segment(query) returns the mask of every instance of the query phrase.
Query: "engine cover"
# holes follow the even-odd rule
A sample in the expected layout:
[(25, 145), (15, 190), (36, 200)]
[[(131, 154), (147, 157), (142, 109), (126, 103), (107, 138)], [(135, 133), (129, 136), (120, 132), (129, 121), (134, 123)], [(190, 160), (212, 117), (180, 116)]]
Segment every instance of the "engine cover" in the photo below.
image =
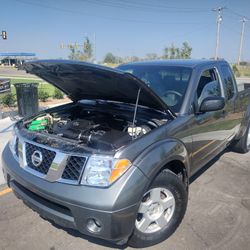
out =
[(82, 143), (95, 148), (99, 148), (103, 150), (111, 150), (115, 148), (119, 147), (123, 145), (130, 140), (131, 140), (131, 136), (126, 132), (120, 131), (112, 128), (106, 123), (101, 124), (97, 124), (90, 120), (78, 119), (73, 121), (69, 120), (61, 120), (53, 125), (53, 133), (57, 134), (57, 135), (71, 139), (78, 140), (79, 143)]

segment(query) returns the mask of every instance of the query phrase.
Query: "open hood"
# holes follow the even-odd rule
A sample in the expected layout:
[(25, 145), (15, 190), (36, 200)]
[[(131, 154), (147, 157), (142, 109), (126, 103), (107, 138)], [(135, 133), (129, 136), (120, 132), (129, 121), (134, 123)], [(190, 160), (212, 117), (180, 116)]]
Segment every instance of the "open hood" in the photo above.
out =
[(135, 104), (138, 92), (141, 88), (139, 102), (138, 104), (159, 110), (165, 112), (171, 112), (166, 104), (142, 81), (131, 74), (119, 70), (84, 62), (65, 60), (39, 60), (37, 61), (32, 61), (24, 63), (23, 67), (27, 72), (35, 75), (41, 78), (62, 90), (65, 93), (74, 101), (85, 99), (90, 100), (98, 100), (96, 99), (122, 102)]

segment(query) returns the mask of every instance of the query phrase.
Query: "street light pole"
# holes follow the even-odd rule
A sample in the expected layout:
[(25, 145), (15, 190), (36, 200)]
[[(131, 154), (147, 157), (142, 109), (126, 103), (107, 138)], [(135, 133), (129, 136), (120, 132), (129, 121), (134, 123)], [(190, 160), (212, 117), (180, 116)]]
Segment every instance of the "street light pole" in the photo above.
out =
[(244, 32), (245, 28), (245, 24), (247, 20), (244, 16), (241, 21), (242, 22), (242, 26), (240, 40), (239, 54), (238, 59), (238, 65), (240, 65), (242, 52), (243, 42)]
[(217, 25), (216, 40), (215, 56), (215, 60), (218, 60), (219, 47), (220, 37), (220, 28), (222, 20), (222, 10), (226, 8), (224, 7), (219, 7), (212, 10), (217, 12), (217, 20), (216, 18)]

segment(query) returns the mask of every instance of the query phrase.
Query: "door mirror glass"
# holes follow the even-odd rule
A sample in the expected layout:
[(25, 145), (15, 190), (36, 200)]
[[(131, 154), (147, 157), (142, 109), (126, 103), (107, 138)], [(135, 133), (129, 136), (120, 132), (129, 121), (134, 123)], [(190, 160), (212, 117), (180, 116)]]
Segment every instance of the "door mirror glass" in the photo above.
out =
[(222, 110), (225, 106), (225, 99), (222, 97), (210, 96), (212, 97), (206, 97), (202, 102), (200, 106), (199, 112), (203, 112), (201, 113), (208, 112)]

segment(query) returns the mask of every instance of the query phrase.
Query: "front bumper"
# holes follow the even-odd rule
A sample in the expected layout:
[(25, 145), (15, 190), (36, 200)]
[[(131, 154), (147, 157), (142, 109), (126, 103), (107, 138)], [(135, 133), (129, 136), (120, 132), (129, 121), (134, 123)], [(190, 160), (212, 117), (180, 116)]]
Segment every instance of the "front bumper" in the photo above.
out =
[[(149, 181), (138, 168), (132, 167), (115, 183), (110, 188), (99, 188), (55, 182), (49, 182), (30, 173), (21, 168), (7, 145), (4, 150), (2, 156), (3, 168), (4, 174), (9, 186), (12, 188), (17, 197), (21, 198), (26, 204), (45, 218), (53, 221), (57, 224), (68, 228), (72, 228), (77, 230), (84, 234), (115, 242), (124, 242), (131, 234), (133, 230), (139, 204), (142, 196)], [(87, 225), (90, 219), (96, 219), (101, 226), (101, 230), (97, 232), (90, 231)]]

